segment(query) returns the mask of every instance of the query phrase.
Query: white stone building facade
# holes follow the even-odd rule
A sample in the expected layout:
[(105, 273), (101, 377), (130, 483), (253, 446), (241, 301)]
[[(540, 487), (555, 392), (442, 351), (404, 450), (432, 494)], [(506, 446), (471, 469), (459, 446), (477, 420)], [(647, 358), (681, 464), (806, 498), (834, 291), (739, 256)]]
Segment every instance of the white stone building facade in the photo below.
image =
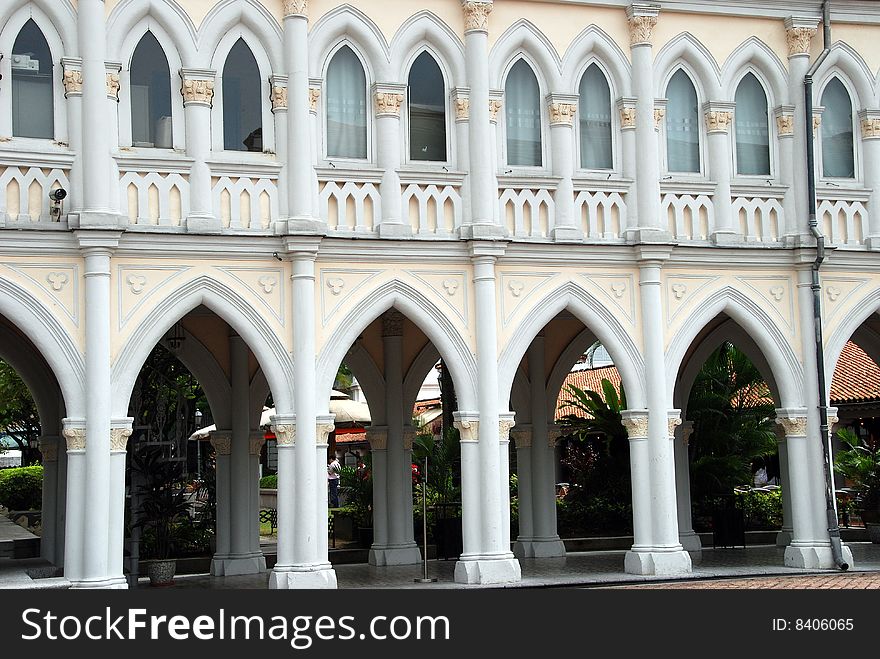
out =
[[(622, 375), (629, 405), (634, 543), (620, 569), (637, 574), (687, 573), (700, 543), (690, 524), (686, 405), (691, 384), (706, 355), (731, 339), (762, 369), (776, 399), (785, 490), (784, 562), (804, 569), (834, 566), (826, 520), (812, 278), (817, 242), (809, 227), (808, 130), (814, 131), (816, 219), (828, 252), (819, 272), (826, 383), (847, 340), (853, 338), (874, 357), (880, 356), (880, 50), (880, 10), (871, 1), (830, 2), (830, 41), (824, 43), (821, 1), (494, 1), (426, 0), (422, 3), (304, 0), (5, 0), (0, 15), (0, 354), (20, 372), (39, 404), (45, 477), (43, 554), (77, 587), (123, 588), (124, 471), (130, 394), (146, 356), (175, 326), (187, 339), (176, 354), (202, 383), (216, 421), (219, 503), (214, 574), (242, 574), (264, 569), (256, 525), (258, 422), (268, 391), (273, 395), (279, 454), (278, 558), (269, 583), (273, 588), (336, 587), (328, 557), (325, 469), (329, 393), (340, 362), (350, 365), (369, 402), (373, 423), (375, 541), (369, 559), (378, 566), (420, 561), (412, 530), (409, 412), (426, 375), (442, 355), (455, 383), (461, 439), (464, 549), (454, 575), (462, 583), (505, 583), (520, 579), (519, 558), (564, 555), (555, 522), (552, 409), (565, 376), (587, 346), (601, 340)], [(510, 441), (518, 454), (520, 535), (510, 538), (508, 483)], [(812, 122), (803, 91), (807, 73), (813, 79)]]

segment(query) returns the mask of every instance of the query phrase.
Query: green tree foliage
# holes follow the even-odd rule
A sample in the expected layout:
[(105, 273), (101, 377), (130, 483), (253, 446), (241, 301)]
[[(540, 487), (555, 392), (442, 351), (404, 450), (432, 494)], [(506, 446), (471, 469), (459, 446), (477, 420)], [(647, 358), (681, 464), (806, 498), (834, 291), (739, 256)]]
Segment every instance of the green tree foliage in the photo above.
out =
[(16, 441), (25, 456), (31, 440), (37, 440), (40, 435), (40, 423), (35, 402), (24, 382), (12, 367), (0, 359), (0, 433), (8, 434)]
[(836, 453), (834, 466), (835, 470), (846, 478), (858, 492), (855, 503), (858, 510), (862, 511), (862, 519), (865, 520), (865, 513), (868, 512), (868, 521), (874, 521), (880, 511), (880, 442), (859, 438), (851, 429), (845, 428), (837, 431), (837, 436), (844, 443), (844, 447)]
[(42, 506), (42, 491), (43, 467), (38, 465), (0, 470), (0, 505), (11, 511), (32, 510), (39, 510)]

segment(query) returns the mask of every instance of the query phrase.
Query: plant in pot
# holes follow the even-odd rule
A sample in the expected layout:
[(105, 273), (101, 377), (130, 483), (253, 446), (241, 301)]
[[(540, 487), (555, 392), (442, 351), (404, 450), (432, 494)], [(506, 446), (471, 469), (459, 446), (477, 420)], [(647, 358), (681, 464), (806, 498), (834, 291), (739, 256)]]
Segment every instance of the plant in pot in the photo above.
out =
[(860, 512), (860, 516), (866, 527), (870, 540), (874, 543), (880, 543), (880, 442), (858, 437), (850, 428), (838, 430), (837, 435), (844, 445), (835, 458), (835, 470), (846, 478), (856, 492), (854, 508)]
[(133, 491), (139, 500), (135, 525), (142, 530), (142, 554), (146, 571), (152, 585), (168, 585), (172, 583), (176, 568), (175, 554), (177, 541), (177, 529), (182, 522), (188, 521), (190, 506), (184, 486), (183, 464), (177, 460), (166, 458), (158, 446), (142, 446), (135, 449), (132, 455), (132, 475)]
[(369, 547), (372, 543), (373, 535), (372, 501), (373, 495), (371, 467), (367, 464), (361, 469), (349, 466), (342, 466), (340, 472), (340, 488), (345, 497), (346, 502), (342, 512), (352, 517), (361, 546)]

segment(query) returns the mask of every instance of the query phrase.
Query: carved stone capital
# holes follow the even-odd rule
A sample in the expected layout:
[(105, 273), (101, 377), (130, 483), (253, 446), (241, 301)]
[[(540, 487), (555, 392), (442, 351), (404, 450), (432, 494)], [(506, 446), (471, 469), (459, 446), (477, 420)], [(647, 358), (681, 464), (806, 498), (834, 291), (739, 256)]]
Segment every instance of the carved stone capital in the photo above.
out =
[(464, 13), (465, 27), (465, 33), (479, 31), (488, 33), (488, 18), (493, 9), (493, 2), (476, 2), (468, 0), (463, 0), (462, 7)]
[(42, 456), (42, 463), (57, 462), (58, 458), (58, 452), (59, 438), (57, 437), (44, 436), (39, 438), (39, 450)]
[(404, 315), (394, 309), (393, 309), (386, 312), (382, 315), (382, 337), (399, 337), (403, 335)]
[(499, 421), (499, 443), (509, 443), (510, 439), (510, 432), (515, 424), (513, 413), (508, 415), (502, 415)]
[(414, 440), (417, 434), (415, 429), (410, 426), (405, 426), (402, 433), (403, 445), (404, 450), (411, 451), (413, 447)]
[(271, 427), (276, 437), (277, 446), (295, 446), (296, 424), (282, 424)]
[(794, 106), (780, 106), (774, 109), (774, 114), (776, 122), (777, 132), (778, 137), (793, 137), (794, 133)]
[(663, 106), (656, 106), (654, 110), (654, 118), (655, 130), (659, 130), (660, 127), (665, 117), (666, 113), (666, 109), (665, 105)]
[(319, 81), (310, 81), (309, 94), (309, 109), (312, 114), (317, 114), (317, 109), (318, 101), (321, 95), (321, 82)]
[(510, 430), (510, 435), (517, 449), (526, 448), (531, 448), (533, 432), (531, 426), (519, 426)]
[(617, 102), (617, 106), (620, 118), (621, 130), (633, 130), (636, 126), (636, 99), (632, 98), (620, 98)]
[(637, 411), (624, 411), (622, 414), (622, 422), (630, 439), (644, 438), (648, 438), (648, 415), (647, 411)]
[(562, 434), (561, 428), (554, 424), (550, 424), (547, 428), (547, 444), (550, 449), (555, 449), (557, 443)]
[(183, 76), (181, 92), (185, 105), (196, 104), (211, 106), (213, 101), (215, 82), (214, 84), (213, 73), (205, 71), (199, 72), (191, 72), (184, 70), (180, 73)]
[(258, 456), (260, 455), (262, 447), (266, 441), (265, 434), (262, 430), (255, 430), (250, 433), (249, 438), (249, 455)]
[(814, 110), (812, 124), (812, 129), (815, 136), (818, 132), (822, 123), (822, 115), (824, 112), (824, 107), (818, 107), (814, 106)]
[(682, 420), (679, 411), (669, 413), (667, 421), (667, 436), (671, 438), (675, 436), (675, 429), (682, 424)]
[(816, 35), (818, 22), (813, 18), (789, 17), (785, 19), (786, 37), (788, 49), (788, 57), (809, 55), (812, 38)]
[(284, 17), (293, 16), (297, 16), (308, 17), (308, 0), (282, 0), (282, 9)]
[(401, 108), (404, 98), (404, 94), (399, 91), (392, 91), (379, 89), (374, 92), (374, 106), (376, 116), (390, 116), (399, 117)]
[(453, 424), (456, 429), (459, 430), (461, 442), (479, 442), (479, 420), (476, 418), (465, 418), (459, 417), (455, 419)]
[(122, 453), (126, 452), (129, 437), (132, 435), (132, 428), (130, 427), (113, 427), (110, 431), (110, 444), (111, 452), (118, 452)]
[(626, 8), (630, 40), (631, 47), (641, 45), (652, 45), (653, 30), (657, 23), (659, 12), (659, 6), (640, 3), (635, 3)]
[(86, 447), (86, 437), (85, 422), (65, 419), (62, 434), (66, 442), (66, 448), (68, 452), (75, 451), (84, 451)]
[(78, 96), (82, 95), (83, 78), (81, 69), (82, 63), (81, 59), (69, 58), (62, 58), (63, 74), (62, 80), (65, 92), (65, 97)]
[(370, 446), (371, 450), (387, 450), (387, 445), (388, 429), (384, 426), (371, 426), (366, 429), (366, 439)]
[(577, 109), (577, 97), (571, 97), (561, 98), (556, 95), (550, 95), (547, 100), (550, 125), (561, 125), (572, 126)]
[(681, 439), (684, 445), (687, 446), (692, 435), (694, 430), (694, 423), (690, 421), (686, 421), (681, 424), (681, 429), (680, 433)]
[(498, 112), (499, 112), (502, 106), (502, 101), (499, 99), (490, 99), (489, 104), (489, 114), (490, 122), (497, 123)]
[(457, 122), (469, 120), (469, 103), (468, 90), (464, 89), (453, 89), (451, 93), (453, 107), (455, 114), (455, 119)]
[(776, 423), (780, 425), (783, 429), (786, 437), (805, 437), (807, 433), (807, 415), (801, 416), (785, 416), (781, 417), (777, 416)]
[(317, 444), (327, 444), (329, 435), (335, 431), (335, 424), (331, 421), (323, 420), (319, 419), (316, 425), (317, 439), (316, 437)]
[(121, 86), (119, 73), (113, 72), (108, 72), (106, 75), (106, 86), (108, 99), (118, 102), (119, 100), (119, 93)]
[(288, 109), (288, 94), (287, 81), (286, 77), (273, 76), (271, 83), (270, 99), (273, 112), (284, 111)]
[(880, 110), (862, 110), (859, 115), (862, 140), (867, 140), (880, 139)]
[(733, 115), (732, 106), (724, 104), (712, 103), (704, 105), (704, 116), (706, 127), (708, 133), (728, 133), (733, 120)]
[(210, 441), (215, 450), (217, 456), (227, 456), (231, 454), (232, 433), (228, 430), (215, 430), (210, 433)]

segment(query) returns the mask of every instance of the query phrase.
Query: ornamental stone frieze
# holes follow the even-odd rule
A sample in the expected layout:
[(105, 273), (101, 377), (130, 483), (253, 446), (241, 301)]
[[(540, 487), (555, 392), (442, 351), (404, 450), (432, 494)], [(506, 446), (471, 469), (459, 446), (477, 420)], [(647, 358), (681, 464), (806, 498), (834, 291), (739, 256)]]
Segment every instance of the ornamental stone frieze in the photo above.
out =
[(795, 416), (777, 416), (776, 423), (780, 425), (783, 429), (786, 437), (805, 437), (807, 433), (807, 426), (808, 420), (806, 415), (802, 416)]
[(862, 139), (869, 140), (880, 139), (880, 110), (862, 110), (859, 115)]
[(210, 442), (214, 448), (217, 455), (220, 456), (229, 456), (231, 452), (232, 433), (228, 430), (214, 430), (210, 436)]
[(786, 37), (789, 57), (809, 55), (812, 38), (816, 35), (818, 22), (814, 18), (792, 17), (785, 18)]
[(297, 16), (308, 17), (308, 0), (282, 0), (282, 9), (284, 17), (291, 16)]
[(296, 429), (296, 425), (284, 423), (270, 426), (276, 437), (276, 445), (280, 447), (291, 447), (295, 445)]
[(577, 102), (578, 98), (574, 96), (550, 94), (547, 99), (548, 105), (549, 121), (551, 126), (556, 125), (572, 126), (577, 109)]
[(462, 8), (464, 13), (465, 27), (465, 33), (479, 31), (488, 33), (488, 18), (493, 9), (493, 2), (475, 2), (468, 0), (462, 1)]
[(111, 452), (117, 452), (122, 453), (126, 452), (129, 437), (132, 435), (132, 427), (115, 427), (110, 429), (110, 442)]
[(214, 73), (211, 71), (194, 71), (182, 70), (181, 74), (183, 78), (181, 89), (181, 93), (185, 105), (196, 104), (211, 106), (213, 101), (215, 84), (214, 79)]
[(654, 5), (635, 3), (626, 8), (629, 31), (630, 46), (647, 45), (652, 45), (653, 30), (657, 23), (659, 12), (659, 8)]
[(704, 116), (706, 127), (708, 133), (728, 133), (733, 120), (732, 104), (708, 103), (704, 105)]
[(83, 62), (77, 58), (62, 58), (63, 75), (62, 80), (65, 92), (65, 97), (78, 96), (82, 95), (83, 77), (81, 67)]

